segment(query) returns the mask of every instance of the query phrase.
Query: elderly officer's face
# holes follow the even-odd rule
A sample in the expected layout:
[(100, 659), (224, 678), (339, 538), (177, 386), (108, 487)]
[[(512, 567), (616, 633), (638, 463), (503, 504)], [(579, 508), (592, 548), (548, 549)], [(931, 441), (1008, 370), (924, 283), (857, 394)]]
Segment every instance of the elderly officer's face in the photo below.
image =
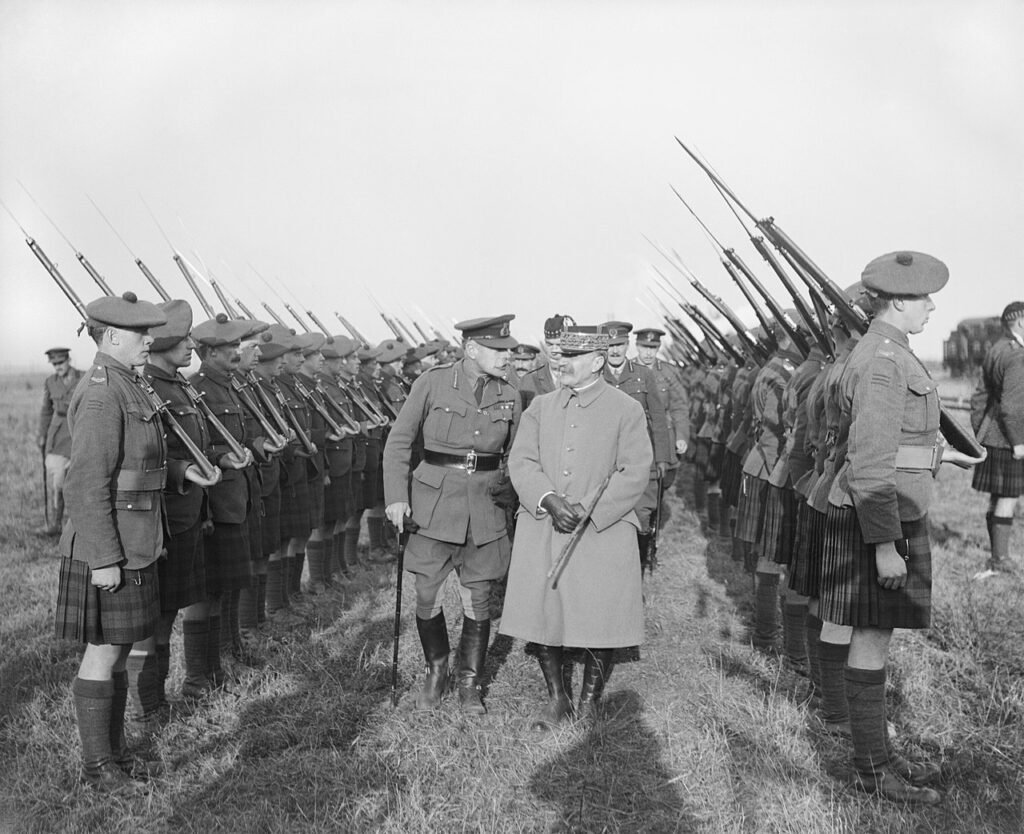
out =
[(604, 363), (604, 355), (597, 351), (583, 354), (563, 355), (559, 361), (559, 382), (563, 387), (576, 388), (582, 387), (596, 380), (599, 376)]
[(465, 355), (476, 363), (482, 372), (491, 376), (502, 377), (506, 373), (511, 354), (511, 349), (495, 349), (487, 347), (470, 339), (465, 345)]
[(613, 367), (620, 367), (625, 361), (628, 345), (624, 343), (609, 346), (607, 355), (609, 364)]
[(658, 348), (654, 347), (638, 345), (637, 348), (637, 358), (642, 364), (649, 367), (653, 364), (658, 352)]

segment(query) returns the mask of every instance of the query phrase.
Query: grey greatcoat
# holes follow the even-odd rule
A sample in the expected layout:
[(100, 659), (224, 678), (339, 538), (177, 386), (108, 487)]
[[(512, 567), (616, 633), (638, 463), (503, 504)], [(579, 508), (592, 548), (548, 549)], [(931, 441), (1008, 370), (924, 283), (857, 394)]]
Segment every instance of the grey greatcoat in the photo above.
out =
[[(638, 645), (644, 639), (641, 576), (636, 534), (639, 524), (634, 509), (649, 480), (653, 454), (643, 409), (637, 401), (601, 379), (578, 393), (566, 388), (536, 397), (524, 413), (509, 459), (509, 472), (521, 502), (500, 632), (544, 645), (610, 648)], [(596, 508), (583, 536), (569, 560), (555, 591), (546, 576), (570, 536), (555, 531), (548, 514), (538, 506), (545, 493), (553, 492), (586, 508), (612, 467), (618, 467)]]

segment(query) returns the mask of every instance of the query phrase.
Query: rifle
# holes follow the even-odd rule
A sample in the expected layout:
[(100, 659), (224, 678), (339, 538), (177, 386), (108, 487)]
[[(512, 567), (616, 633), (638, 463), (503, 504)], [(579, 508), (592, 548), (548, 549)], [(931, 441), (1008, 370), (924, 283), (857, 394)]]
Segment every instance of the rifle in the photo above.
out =
[(306, 388), (297, 375), (293, 375), (293, 383), (296, 391), (317, 413), (323, 419), (331, 433), (339, 438), (352, 434), (358, 433), (358, 426), (354, 428), (342, 428), (333, 418), (322, 401), (316, 398), (310, 390)]
[(132, 250), (110, 221), (91, 197), (92, 196), (86, 195), (90, 202), (115, 235), (126, 249), (134, 260), (137, 266), (160, 296), (162, 301), (166, 302), (171, 300), (171, 296), (167, 293), (153, 274), (140, 258), (136, 256)]
[(650, 574), (653, 575), (658, 563), (657, 557), (658, 545), (658, 541), (662, 519), (662, 504), (664, 496), (664, 478), (659, 474), (658, 478), (657, 497), (657, 504), (651, 523), (652, 531), (648, 542), (646, 563)]
[[(795, 266), (800, 267), (794, 271), (805, 281), (813, 281), (834, 306), (837, 313), (853, 332), (862, 334), (867, 331), (868, 321), (866, 313), (851, 301), (844, 291), (829, 278), (826, 274), (774, 221), (772, 217), (759, 220), (709, 166), (695, 155), (677, 136), (677, 142), (729, 199), (747, 215), (772, 243)], [(940, 431), (953, 448), (970, 457), (980, 457), (984, 455), (984, 448), (968, 430), (956, 421), (940, 403)]]
[(263, 433), (272, 446), (283, 447), (287, 440), (286, 436), (276, 429), (254, 400), (247, 384), (242, 382), (235, 373), (230, 378), (232, 388), (245, 408), (260, 425)]
[(569, 559), (583, 535), (598, 502), (608, 487), (611, 479), (620, 469), (615, 465), (601, 483), (583, 515), (573, 530), (561, 551), (558, 558), (547, 574), (547, 578), (551, 580), (551, 590), (556, 589), (560, 578)]
[(354, 339), (368, 349), (370, 343), (365, 339), (353, 325), (338, 312), (334, 312), (336, 316), (341, 323), (349, 332)]
[(194, 277), (186, 265), (178, 250), (171, 241), (146, 201), (140, 196), (144, 205), (168, 246), (172, 252), (172, 257), (193, 293), (199, 301), (207, 318), (215, 318), (215, 311), (202, 294)]
[(276, 398), (284, 416), (288, 423), (293, 434), (308, 457), (314, 457), (317, 452), (317, 448), (289, 406), (282, 391), (275, 380), (267, 380)]
[[(275, 405), (268, 395), (255, 371), (250, 370), (244, 375), (250, 389), (255, 392), (256, 396), (263, 410), (275, 424), (279, 435), (289, 442), (298, 438), (296, 434), (289, 423)], [(272, 378), (267, 377), (267, 387), (271, 387), (272, 392), (275, 385)]]

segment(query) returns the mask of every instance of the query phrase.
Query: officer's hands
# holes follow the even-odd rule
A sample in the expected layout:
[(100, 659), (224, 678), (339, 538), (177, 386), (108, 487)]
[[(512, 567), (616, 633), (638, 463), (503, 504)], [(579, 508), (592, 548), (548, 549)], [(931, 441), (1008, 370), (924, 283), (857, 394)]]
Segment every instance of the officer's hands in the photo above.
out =
[(101, 590), (112, 592), (116, 591), (122, 585), (123, 579), (122, 569), (119, 565), (115, 565), (104, 568), (96, 569), (91, 570), (91, 584)]
[(667, 475), (669, 471), (669, 464), (666, 462), (658, 462), (656, 466), (659, 478), (664, 479)]
[(1014, 459), (1021, 460), (1019, 459), (1024, 459), (1024, 444), (1018, 444), (1014, 446), (1012, 451)]
[(556, 531), (563, 533), (571, 533), (575, 528), (583, 516), (583, 509), (579, 504), (573, 505), (555, 493), (550, 493), (541, 500), (541, 507), (549, 513)]
[[(976, 457), (972, 457), (947, 445), (943, 450), (942, 463), (952, 463), (960, 468), (969, 469), (985, 460), (987, 456), (987, 450), (983, 450), (982, 456)], [(1021, 450), (1024, 451), (1024, 446), (1020, 446)]]
[(185, 479), (202, 487), (210, 487), (220, 482), (222, 475), (222, 470), (218, 467), (214, 467), (212, 477), (205, 477), (199, 467), (194, 464), (190, 464), (187, 468), (184, 474)]
[(404, 502), (396, 502), (387, 506), (385, 510), (385, 514), (388, 519), (397, 529), (401, 534), (406, 526), (406, 519), (411, 516), (411, 508), (409, 504)]
[(685, 455), (688, 447), (688, 442), (684, 439), (676, 439), (676, 453), (680, 456)]
[(907, 566), (903, 558), (897, 551), (895, 542), (877, 543), (875, 556), (877, 575), (877, 581), (880, 586), (889, 590), (896, 590), (906, 586)]

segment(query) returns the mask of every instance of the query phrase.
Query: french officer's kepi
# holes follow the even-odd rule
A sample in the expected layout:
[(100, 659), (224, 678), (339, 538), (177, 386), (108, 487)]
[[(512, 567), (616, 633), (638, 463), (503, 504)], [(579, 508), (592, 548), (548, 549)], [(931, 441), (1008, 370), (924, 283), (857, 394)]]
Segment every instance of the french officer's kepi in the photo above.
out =
[(167, 323), (150, 329), (150, 335), (154, 340), (151, 346), (151, 352), (161, 352), (169, 350), (188, 336), (192, 325), (193, 317), (193, 312), (188, 302), (182, 299), (174, 299), (162, 303), (158, 305), (167, 317)]
[(560, 335), (560, 347), (562, 355), (579, 355), (599, 351), (605, 351), (610, 343), (610, 336), (604, 329), (602, 325), (595, 326), (583, 325), (570, 325)]
[(471, 319), (456, 323), (454, 327), (461, 332), (464, 339), (474, 341), (486, 347), (497, 350), (511, 350), (519, 343), (510, 334), (509, 322), (515, 318), (515, 314), (506, 314), (502, 316)]
[(949, 273), (947, 266), (941, 261), (930, 255), (914, 251), (898, 251), (886, 254), (872, 260), (865, 268), (861, 276), (861, 280), (866, 290), (874, 294), (881, 293), (897, 296), (921, 296), (941, 290), (948, 281)]
[(230, 319), (225, 313), (220, 313), (214, 318), (203, 322), (195, 327), (192, 332), (193, 339), (200, 344), (210, 347), (216, 347), (238, 343), (252, 332), (253, 321), (245, 319)]
[(664, 331), (656, 328), (644, 328), (636, 331), (635, 335), (637, 347), (648, 347), (655, 348), (660, 347), (662, 338), (666, 335)]
[(620, 321), (609, 321), (599, 325), (603, 332), (608, 334), (609, 338), (609, 345), (619, 345), (628, 343), (629, 335), (632, 330), (633, 326), (630, 322)]
[(134, 292), (128, 291), (119, 296), (104, 296), (89, 303), (86, 307), (87, 324), (101, 327), (106, 326), (129, 330), (146, 330), (166, 323), (167, 318), (163, 311), (154, 303), (139, 300)]

